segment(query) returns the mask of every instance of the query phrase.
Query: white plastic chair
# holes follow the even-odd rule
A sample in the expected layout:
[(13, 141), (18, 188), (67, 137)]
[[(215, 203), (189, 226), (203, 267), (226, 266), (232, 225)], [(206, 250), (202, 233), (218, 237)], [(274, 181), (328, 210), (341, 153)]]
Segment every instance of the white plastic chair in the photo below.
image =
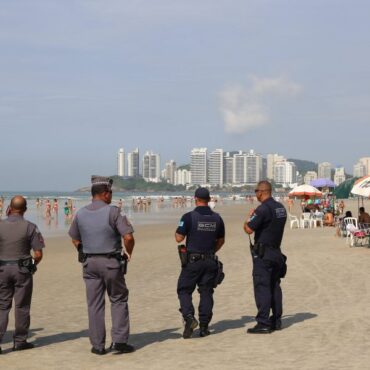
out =
[(316, 228), (318, 225), (318, 223), (321, 228), (325, 227), (324, 226), (323, 217), (325, 216), (321, 213), (320, 215), (315, 215), (314, 218), (314, 227)]
[(299, 220), (297, 216), (291, 214), (287, 214), (289, 215), (290, 226), (291, 230), (295, 224), (297, 228), (301, 227), (299, 225)]
[(301, 214), (300, 224), (301, 228), (305, 228), (307, 224), (308, 229), (314, 227), (315, 222), (310, 212), (305, 212)]
[(353, 217), (347, 217), (342, 221), (344, 221), (346, 232), (346, 243), (351, 245), (352, 247), (354, 242), (353, 237), (353, 233), (359, 229), (357, 219)]

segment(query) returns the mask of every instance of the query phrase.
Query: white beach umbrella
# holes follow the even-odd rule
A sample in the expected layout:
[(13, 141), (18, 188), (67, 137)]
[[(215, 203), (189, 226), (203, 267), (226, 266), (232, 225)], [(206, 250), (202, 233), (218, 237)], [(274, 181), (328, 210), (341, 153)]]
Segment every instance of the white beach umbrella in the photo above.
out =
[(352, 194), (364, 197), (370, 197), (370, 175), (363, 177), (356, 181), (351, 191)]
[(310, 197), (321, 197), (323, 193), (316, 188), (310, 185), (304, 184), (296, 187), (291, 191), (288, 193), (289, 197), (312, 198)]

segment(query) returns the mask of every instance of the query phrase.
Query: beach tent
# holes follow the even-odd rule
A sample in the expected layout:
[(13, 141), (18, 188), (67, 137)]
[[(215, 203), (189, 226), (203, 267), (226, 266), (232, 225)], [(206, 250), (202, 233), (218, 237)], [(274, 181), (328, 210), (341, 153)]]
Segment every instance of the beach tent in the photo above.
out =
[(337, 199), (348, 199), (350, 195), (352, 189), (355, 182), (358, 178), (351, 178), (344, 181), (344, 182), (337, 186), (333, 192), (333, 193)]
[(311, 198), (320, 197), (322, 196), (322, 192), (316, 188), (310, 185), (304, 184), (305, 185), (300, 185), (296, 187), (291, 191), (288, 193), (289, 197), (296, 197), (308, 199)]
[(318, 188), (333, 188), (336, 186), (334, 182), (332, 180), (325, 178), (317, 178), (319, 179), (312, 180), (310, 183), (310, 185), (315, 187)]

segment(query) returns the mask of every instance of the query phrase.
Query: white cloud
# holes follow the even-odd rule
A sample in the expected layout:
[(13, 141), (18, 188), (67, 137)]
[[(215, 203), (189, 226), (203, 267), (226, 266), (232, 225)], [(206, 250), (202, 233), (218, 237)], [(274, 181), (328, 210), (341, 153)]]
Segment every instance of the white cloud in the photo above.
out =
[(270, 122), (269, 106), (265, 98), (278, 97), (290, 97), (298, 95), (302, 89), (300, 85), (283, 77), (273, 78), (261, 78), (254, 76), (250, 77), (251, 83), (248, 87), (237, 85), (225, 88), (220, 94), (221, 100), (221, 112), (223, 116), (225, 128), (225, 132), (235, 134), (245, 133), (251, 129), (265, 125)]
[(272, 94), (286, 96), (295, 96), (299, 94), (302, 89), (300, 85), (294, 82), (290, 81), (283, 77), (273, 78), (259, 78), (255, 76), (251, 76), (252, 82), (253, 80), (252, 93), (256, 95), (263, 95)]

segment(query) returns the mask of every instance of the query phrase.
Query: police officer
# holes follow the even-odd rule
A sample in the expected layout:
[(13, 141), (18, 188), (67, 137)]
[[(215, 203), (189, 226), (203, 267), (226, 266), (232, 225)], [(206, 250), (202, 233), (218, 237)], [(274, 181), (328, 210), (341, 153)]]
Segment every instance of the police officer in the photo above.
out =
[[(108, 295), (111, 303), (112, 329), (112, 343), (109, 350), (116, 353), (128, 353), (134, 351), (134, 347), (128, 344), (129, 330), (128, 292), (125, 282), (124, 273), (125, 265), (132, 255), (134, 244), (133, 229), (126, 216), (122, 216), (118, 207), (110, 206), (112, 198), (112, 179), (99, 176), (92, 176), (92, 186), (91, 191), (93, 199), (91, 204), (82, 208), (78, 211), (69, 231), (73, 243), (79, 251), (83, 265), (83, 276), (86, 287), (89, 324), (89, 334), (92, 347), (91, 352), (98, 355), (106, 355), (105, 342), (106, 335), (105, 324), (105, 291)], [(122, 252), (122, 240), (126, 250)]]
[(30, 324), (30, 309), (32, 296), (33, 282), (32, 274), (36, 271), (36, 266), (41, 260), (43, 255), (42, 251), (45, 245), (43, 238), (36, 225), (24, 219), (24, 214), (27, 209), (27, 204), (26, 199), (21, 196), (16, 196), (11, 199), (10, 205), (7, 211), (7, 219), (0, 221), (0, 345), (6, 331), (8, 322), (8, 317), (12, 304), (13, 298), (15, 305), (15, 329), (13, 337), (14, 342), (13, 351), (30, 349), (34, 347), (33, 343), (27, 342), (28, 332)]
[(225, 232), (224, 223), (220, 215), (212, 211), (208, 204), (210, 200), (210, 194), (207, 188), (198, 188), (195, 192), (195, 202), (196, 208), (191, 212), (184, 214), (181, 219), (175, 234), (176, 241), (180, 243), (186, 238), (187, 259), (188, 263), (182, 267), (178, 282), (177, 291), (181, 308), (180, 308), (185, 324), (183, 338), (190, 338), (198, 323), (194, 316), (195, 312), (192, 302), (192, 294), (197, 285), (200, 296), (199, 310), (200, 334), (201, 338), (209, 335), (208, 325), (212, 317), (214, 285), (218, 269), (218, 264), (215, 257), (215, 253), (223, 246), (225, 239)]
[[(255, 190), (256, 196), (261, 205), (250, 212), (250, 219), (244, 223), (244, 229), (247, 234), (255, 233), (254, 238), (254, 246), (251, 242), (251, 248), (253, 263), (253, 282), (255, 299), (258, 311), (256, 318), (257, 324), (253, 328), (249, 328), (246, 332), (259, 334), (268, 333), (281, 329), (282, 303), (282, 293), (280, 285), (280, 280), (285, 274), (286, 270), (285, 257), (281, 252), (280, 247), (283, 236), (287, 215), (286, 211), (283, 205), (272, 198), (272, 189), (271, 184), (267, 181), (260, 181)], [(272, 310), (272, 315), (270, 318), (270, 310)]]

